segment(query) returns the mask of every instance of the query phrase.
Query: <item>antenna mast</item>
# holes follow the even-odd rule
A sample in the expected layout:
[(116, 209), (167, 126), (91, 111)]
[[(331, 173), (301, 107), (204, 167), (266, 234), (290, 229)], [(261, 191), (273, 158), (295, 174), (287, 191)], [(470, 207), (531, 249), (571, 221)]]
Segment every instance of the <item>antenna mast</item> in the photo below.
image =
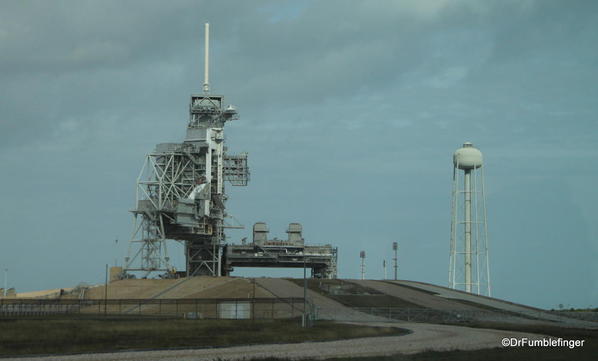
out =
[(205, 44), (204, 56), (205, 54), (204, 63), (204, 79), (203, 90), (205, 94), (209, 93), (209, 23), (205, 23), (205, 39), (204, 46)]

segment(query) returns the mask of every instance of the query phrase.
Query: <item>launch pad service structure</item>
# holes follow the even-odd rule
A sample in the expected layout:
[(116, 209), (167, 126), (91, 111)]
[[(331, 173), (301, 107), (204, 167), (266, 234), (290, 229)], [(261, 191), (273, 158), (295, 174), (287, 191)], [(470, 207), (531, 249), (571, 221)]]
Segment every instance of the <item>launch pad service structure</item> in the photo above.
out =
[(337, 270), (337, 249), (330, 245), (316, 246), (307, 246), (302, 236), (302, 226), (298, 223), (289, 223), (287, 240), (268, 239), (268, 226), (260, 221), (253, 226), (253, 243), (226, 244), (225, 228), (243, 228), (226, 213), (226, 203), (225, 180), (234, 186), (247, 186), (250, 176), (246, 153), (229, 154), (225, 145), (224, 127), (227, 122), (238, 119), (237, 109), (232, 105), (224, 106), (222, 95), (211, 95), (209, 80), (209, 24), (205, 24), (205, 54), (203, 94), (190, 95), (189, 118), (184, 141), (180, 143), (161, 143), (147, 156), (137, 181), (136, 207), (132, 212), (134, 216), (134, 228), (122, 276), (126, 278), (140, 272), (144, 278), (156, 272), (168, 278), (177, 274), (171, 265), (165, 241), (172, 240), (183, 243), (186, 262), (184, 276), (208, 275), (213, 276), (227, 276), (237, 267), (284, 267), (311, 268), (313, 277), (336, 278)]

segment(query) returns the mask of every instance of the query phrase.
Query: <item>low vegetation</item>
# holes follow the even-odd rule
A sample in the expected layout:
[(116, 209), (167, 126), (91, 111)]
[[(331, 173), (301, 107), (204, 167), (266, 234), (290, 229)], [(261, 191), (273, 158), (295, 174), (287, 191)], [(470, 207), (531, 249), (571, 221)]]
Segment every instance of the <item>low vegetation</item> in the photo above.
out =
[[(358, 284), (337, 279), (309, 279), (307, 283), (310, 290), (314, 291), (334, 300), (348, 307), (395, 307), (415, 309), (426, 309), (421, 306), (396, 297), (391, 296), (370, 288), (362, 286)], [(304, 280), (300, 279), (287, 279), (303, 288)]]
[(291, 343), (309, 341), (320, 341), (361, 337), (396, 335), (407, 333), (407, 331), (388, 327), (381, 328), (352, 325), (340, 325), (330, 322), (317, 322), (315, 326), (307, 329), (301, 328), (299, 320), (193, 320), (171, 319), (131, 319), (123, 318), (93, 319), (85, 318), (79, 319), (52, 318), (48, 319), (34, 319), (0, 320), (0, 356), (44, 354), (58, 354), (150, 349), (214, 347), (253, 344), (278, 343)]
[[(576, 349), (572, 350), (560, 348), (497, 348), (495, 349), (489, 349), (470, 351), (455, 351), (437, 352), (431, 351), (408, 355), (401, 355), (373, 357), (343, 358), (338, 358), (326, 359), (326, 361), (477, 361), (481, 360), (488, 361), (596, 361), (596, 350)], [(284, 359), (270, 358), (264, 359), (255, 359), (251, 361), (289, 361)]]

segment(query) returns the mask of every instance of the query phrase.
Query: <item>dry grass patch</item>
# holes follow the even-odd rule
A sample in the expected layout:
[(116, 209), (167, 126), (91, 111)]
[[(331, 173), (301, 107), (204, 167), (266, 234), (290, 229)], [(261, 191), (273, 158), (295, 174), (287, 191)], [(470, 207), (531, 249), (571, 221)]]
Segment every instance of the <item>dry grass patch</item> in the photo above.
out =
[(397, 335), (403, 334), (408, 331), (387, 327), (366, 327), (354, 325), (341, 325), (330, 322), (318, 322), (314, 327), (307, 329), (301, 328), (299, 320), (192, 320), (170, 319), (65, 319), (56, 318), (52, 319), (0, 320), (0, 355), (58, 354), (150, 349), (220, 347), (237, 345), (279, 343), (294, 343), (308, 341), (321, 341), (362, 337)]

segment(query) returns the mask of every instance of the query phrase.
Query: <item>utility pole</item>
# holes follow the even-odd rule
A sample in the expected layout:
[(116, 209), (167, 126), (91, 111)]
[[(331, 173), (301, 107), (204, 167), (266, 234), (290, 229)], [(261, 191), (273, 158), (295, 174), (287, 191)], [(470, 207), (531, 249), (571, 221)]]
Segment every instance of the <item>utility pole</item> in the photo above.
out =
[(384, 279), (385, 281), (387, 278), (387, 272), (386, 261), (384, 258), (383, 263)]
[(304, 329), (307, 325), (307, 321), (306, 319), (307, 313), (307, 304), (306, 300), (307, 294), (307, 287), (306, 266), (306, 256), (307, 255), (303, 254), (304, 262), (303, 272), (304, 284), (304, 305), (303, 309), (302, 326)]
[(119, 241), (117, 237), (115, 240), (115, 259), (114, 266), (117, 267), (118, 267), (118, 241)]
[(256, 287), (256, 280), (254, 276), (253, 281), (253, 287), (252, 302), (252, 306), (251, 310), (252, 314), (251, 316), (252, 320), (255, 320), (255, 305)]
[(398, 278), (398, 271), (397, 273), (398, 267), (398, 263), (397, 265), (398, 259), (398, 242), (393, 242), (393, 245), (392, 245), (394, 253), (393, 264), (394, 262), (393, 268), (394, 266), (394, 280), (396, 281)]
[(106, 317), (107, 313), (107, 301), (108, 283), (108, 264), (106, 264), (105, 269), (105, 284), (104, 301), (105, 305), (104, 310), (104, 314)]
[(8, 282), (7, 284), (8, 276), (8, 268), (5, 268), (4, 271), (4, 283), (3, 296), (6, 297), (7, 295), (7, 288)]

